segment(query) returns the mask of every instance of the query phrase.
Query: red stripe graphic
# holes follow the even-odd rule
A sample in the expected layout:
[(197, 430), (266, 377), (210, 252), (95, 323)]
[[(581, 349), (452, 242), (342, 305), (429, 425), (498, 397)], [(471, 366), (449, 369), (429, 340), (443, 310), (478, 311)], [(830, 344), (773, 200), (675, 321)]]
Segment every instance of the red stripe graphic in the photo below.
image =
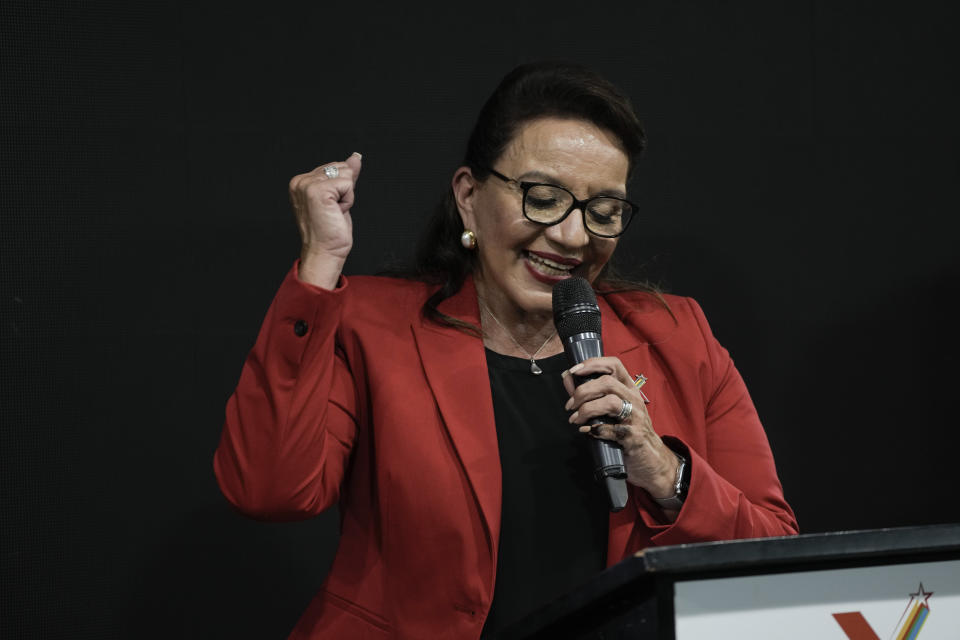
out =
[(881, 640), (860, 612), (847, 612), (845, 613), (835, 613), (833, 616), (849, 639), (852, 640)]

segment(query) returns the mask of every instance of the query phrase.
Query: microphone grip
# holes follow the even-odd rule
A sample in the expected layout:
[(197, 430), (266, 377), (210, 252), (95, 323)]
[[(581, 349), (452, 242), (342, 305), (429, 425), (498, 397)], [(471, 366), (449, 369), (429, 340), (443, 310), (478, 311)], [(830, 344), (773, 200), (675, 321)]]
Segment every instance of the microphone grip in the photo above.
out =
[[(611, 511), (617, 512), (626, 506), (628, 495), (626, 483), (627, 476), (623, 456), (622, 447), (617, 443), (597, 438), (592, 438), (591, 452), (592, 451), (596, 479), (605, 483)], [(565, 351), (571, 364), (580, 363), (589, 358), (603, 356), (602, 340), (599, 333), (590, 331), (563, 338)], [(600, 375), (582, 376), (573, 375), (574, 383), (577, 386)], [(604, 423), (604, 419), (596, 418), (589, 421), (591, 425)]]
[[(595, 439), (595, 445), (593, 448), (593, 455), (596, 479), (599, 481), (606, 477), (620, 478), (624, 480), (627, 476), (623, 459), (622, 449), (620, 445), (611, 441), (602, 439)], [(590, 425), (603, 424), (602, 420), (596, 419), (590, 421)]]
[[(591, 446), (596, 479), (605, 483), (611, 511), (617, 512), (626, 506), (628, 494), (625, 480), (627, 475), (623, 458), (622, 448), (619, 444), (605, 439), (593, 438)], [(581, 377), (574, 377), (575, 385), (578, 386), (583, 383), (598, 376)], [(604, 420), (600, 418), (593, 418), (587, 423), (592, 425), (604, 424)]]

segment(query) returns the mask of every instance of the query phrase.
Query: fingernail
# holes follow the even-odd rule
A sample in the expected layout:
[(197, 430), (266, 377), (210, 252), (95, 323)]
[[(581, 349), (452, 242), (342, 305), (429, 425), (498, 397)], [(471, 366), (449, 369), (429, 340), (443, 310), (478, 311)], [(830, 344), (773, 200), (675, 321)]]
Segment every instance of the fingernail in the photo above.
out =
[(591, 426), (589, 425), (583, 425), (577, 430), (582, 433), (589, 433), (591, 430)]
[(566, 403), (564, 408), (569, 411), (572, 407), (573, 402), (573, 398), (570, 398)]
[(362, 159), (362, 154), (359, 152), (354, 151), (351, 155), (353, 156), (357, 156), (357, 157)]
[(577, 412), (573, 412), (575, 413), (572, 413), (569, 419), (570, 424), (571, 423), (575, 423), (579, 417), (579, 413)]
[(570, 370), (565, 370), (561, 372), (561, 378), (564, 378), (568, 376), (570, 372), (568, 371)]
[(571, 374), (575, 373), (580, 370), (584, 367), (584, 364), (580, 363), (580, 364), (575, 365), (568, 370)]

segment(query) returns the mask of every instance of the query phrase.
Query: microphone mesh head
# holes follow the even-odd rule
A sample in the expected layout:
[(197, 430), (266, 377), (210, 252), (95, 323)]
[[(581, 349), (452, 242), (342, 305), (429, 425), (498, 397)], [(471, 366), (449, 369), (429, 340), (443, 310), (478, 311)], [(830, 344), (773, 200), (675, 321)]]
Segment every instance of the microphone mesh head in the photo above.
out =
[(601, 317), (595, 294), (589, 282), (582, 277), (572, 277), (563, 280), (554, 285), (552, 295), (552, 303), (554, 319), (558, 334), (562, 340), (581, 333), (588, 332), (601, 333)]

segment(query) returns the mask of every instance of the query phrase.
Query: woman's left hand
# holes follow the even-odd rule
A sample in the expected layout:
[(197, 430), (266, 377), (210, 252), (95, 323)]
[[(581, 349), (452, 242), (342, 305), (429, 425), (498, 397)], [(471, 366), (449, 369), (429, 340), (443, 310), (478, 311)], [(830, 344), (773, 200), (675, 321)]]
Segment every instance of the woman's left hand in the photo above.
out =
[[(634, 381), (618, 358), (612, 357), (589, 358), (563, 374), (563, 384), (571, 397), (564, 408), (573, 412), (569, 419), (570, 423), (580, 425), (581, 432), (619, 443), (622, 447), (628, 482), (646, 490), (654, 498), (665, 498), (673, 495), (678, 459), (655, 431), (645, 405), (644, 397), (634, 385)], [(632, 410), (624, 420), (616, 419), (624, 407), (624, 400), (632, 404)], [(575, 387), (573, 375), (580, 377), (599, 376)], [(591, 427), (587, 422), (598, 417), (604, 420), (604, 424)]]

